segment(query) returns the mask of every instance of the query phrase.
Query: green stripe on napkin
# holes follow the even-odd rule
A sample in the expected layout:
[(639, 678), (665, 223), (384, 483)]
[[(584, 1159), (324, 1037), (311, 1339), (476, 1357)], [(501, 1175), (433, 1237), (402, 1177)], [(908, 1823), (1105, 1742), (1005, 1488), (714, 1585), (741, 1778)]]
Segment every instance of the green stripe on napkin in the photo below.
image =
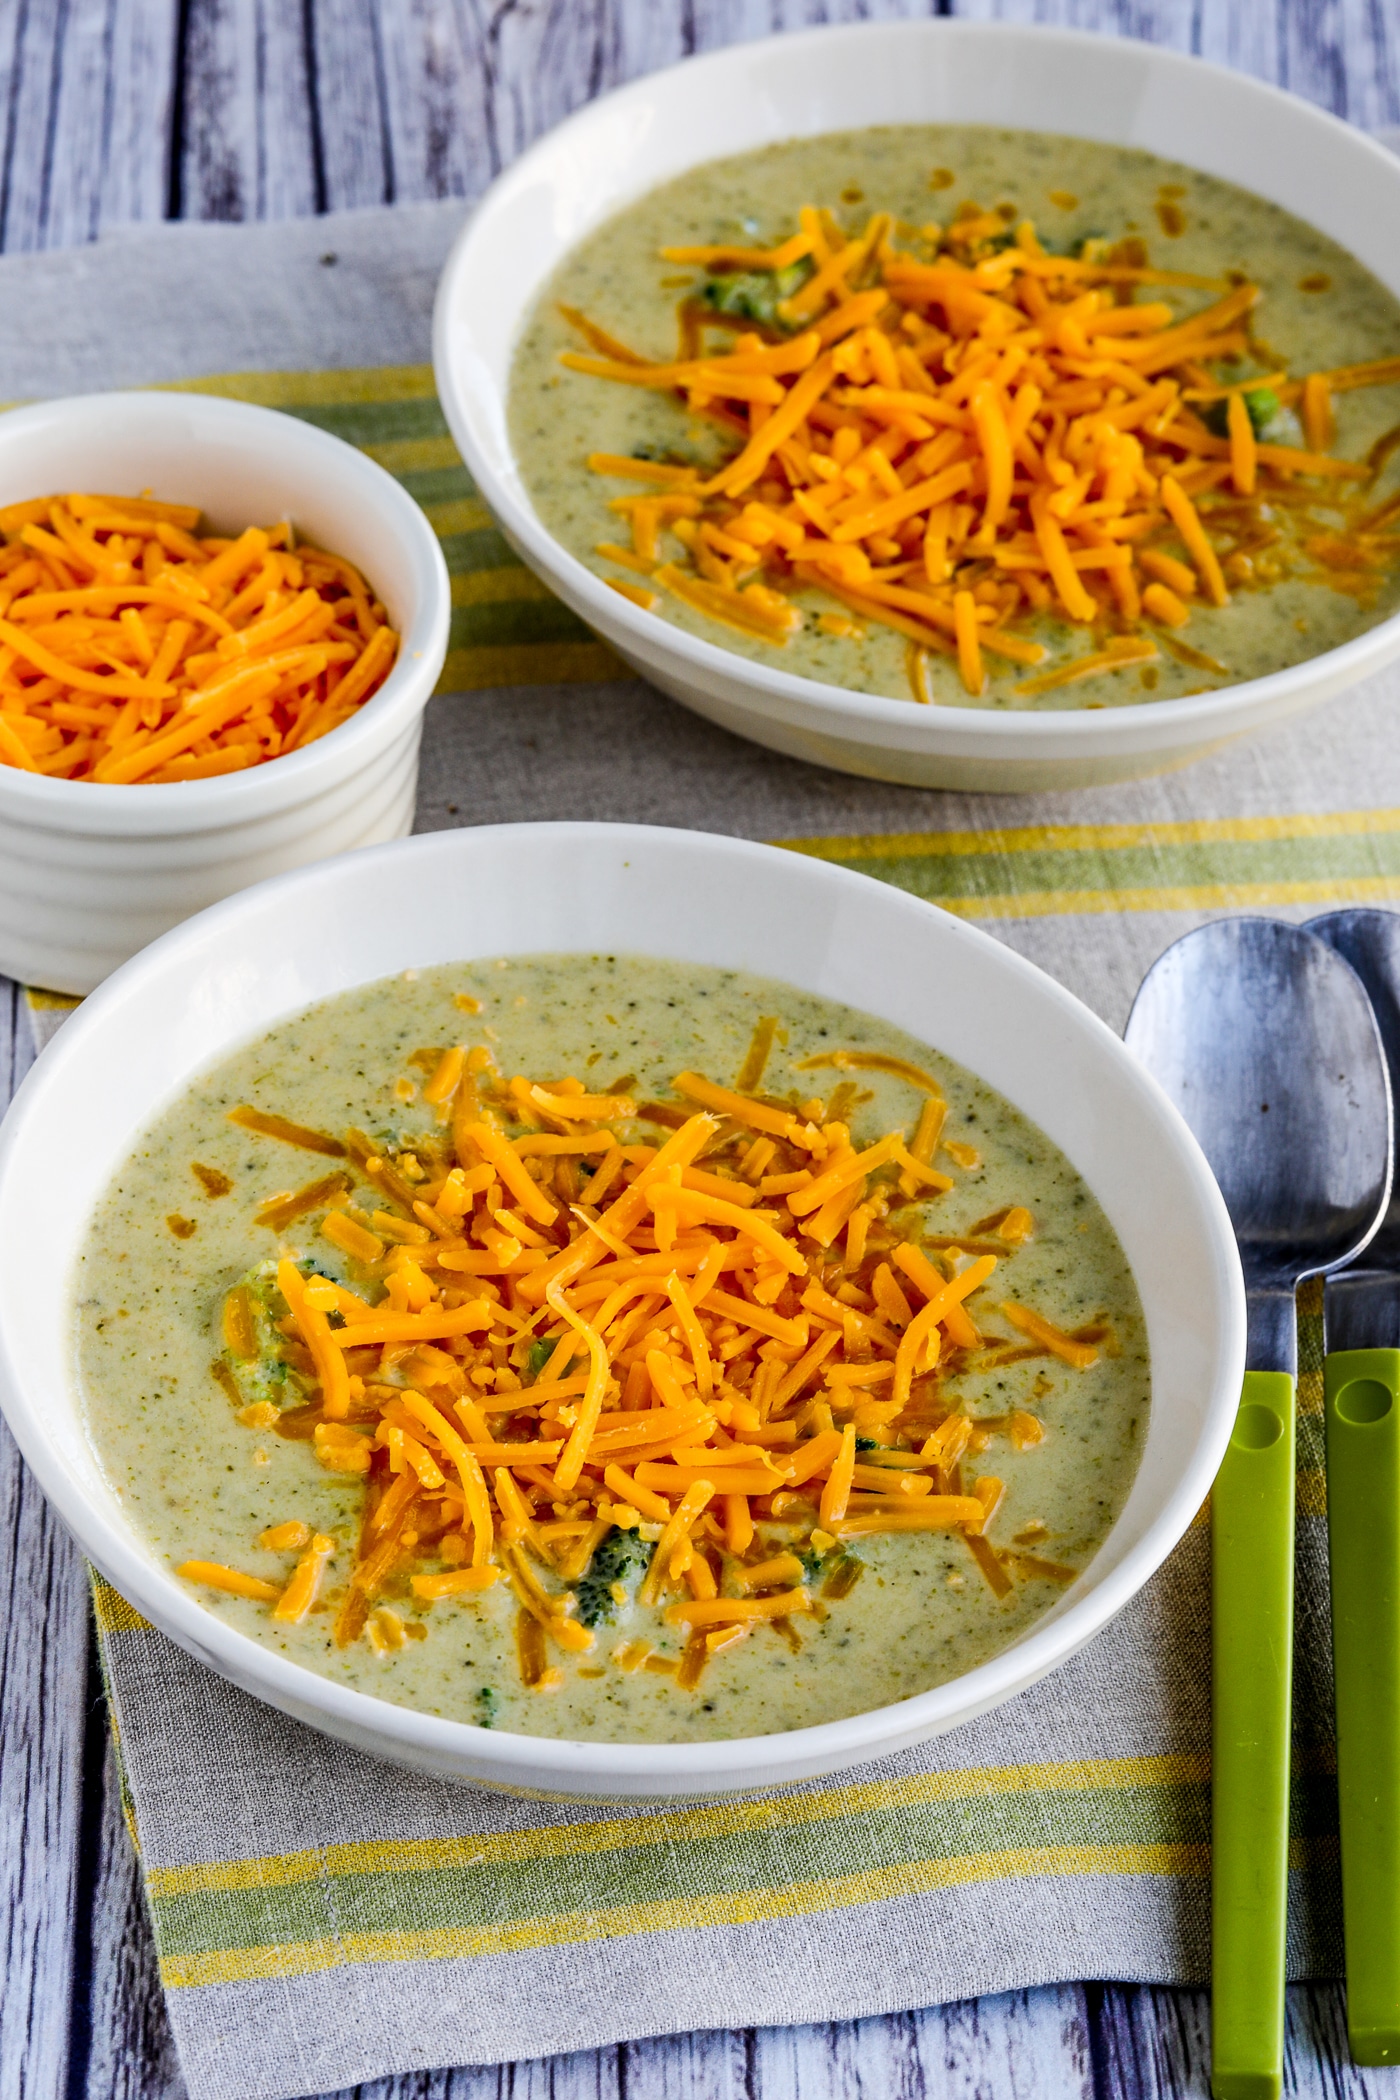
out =
[[(144, 1866), (165, 1987), (187, 1989), (306, 1975), (352, 1965), (473, 1959), (648, 1934), (729, 1928), (1017, 1879), (1203, 1878), (1209, 1867), (1209, 1759), (1203, 1754), (1168, 1754), (910, 1772), (759, 1798), (617, 1814), (536, 1808), (510, 1826), (426, 1839), (366, 1838), (271, 1855)], [(1294, 1869), (1315, 1865), (1335, 1852), (1335, 1798), (1328, 1757), (1299, 1758), (1291, 1817)], [(159, 1637), (98, 1578), (95, 1587), (105, 1656), (118, 1671), (140, 1672), (138, 1645)], [(464, 1808), (463, 1826), (483, 1819)]]
[(1400, 809), (1260, 818), (791, 839), (780, 842), (796, 851), (852, 867), (968, 918), (988, 919), (1134, 911), (1251, 910), (1266, 906), (1377, 902), (1400, 896)]

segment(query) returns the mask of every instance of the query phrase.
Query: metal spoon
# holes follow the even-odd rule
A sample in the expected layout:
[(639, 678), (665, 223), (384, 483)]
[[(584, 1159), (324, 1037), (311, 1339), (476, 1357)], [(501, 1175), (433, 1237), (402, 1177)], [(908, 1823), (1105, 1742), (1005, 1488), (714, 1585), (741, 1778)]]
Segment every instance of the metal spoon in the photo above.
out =
[(1282, 2084), (1292, 1632), (1297, 1282), (1351, 1261), (1384, 1217), (1391, 1179), (1390, 1095), (1376, 1023), (1360, 982), (1347, 964), (1315, 936), (1280, 921), (1242, 917), (1201, 927), (1167, 950), (1145, 977), (1124, 1033), (1129, 1046), (1156, 1076), (1194, 1131), (1220, 1184), (1239, 1241), (1248, 1301), (1247, 1367), (1237, 1425), (1212, 1491), (1213, 1739), (1212, 1859), (1213, 2092), (1219, 2100), (1274, 2100)]
[[(1348, 2028), (1353, 2059), (1363, 2065), (1395, 2064), (1400, 2056), (1400, 1198), (1395, 1190), (1384, 1222), (1361, 1262), (1328, 1278), (1325, 1295), (1325, 1408), (1330, 1562)], [(1352, 965), (1368, 993), (1385, 1048), (1393, 1097), (1400, 1093), (1400, 915), (1369, 908), (1328, 913), (1309, 927)]]

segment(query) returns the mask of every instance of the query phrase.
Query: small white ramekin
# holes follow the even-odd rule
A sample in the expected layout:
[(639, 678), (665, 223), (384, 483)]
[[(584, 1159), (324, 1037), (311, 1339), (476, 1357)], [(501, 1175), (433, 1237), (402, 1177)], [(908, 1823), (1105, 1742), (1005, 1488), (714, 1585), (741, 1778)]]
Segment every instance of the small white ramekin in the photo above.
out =
[(785, 753), (850, 773), (926, 787), (1016, 793), (1099, 785), (1177, 767), (1341, 693), (1400, 657), (1400, 616), (1392, 616), (1332, 651), (1274, 673), (1190, 697), (1110, 707), (1011, 711), (948, 704), (929, 707), (818, 682), (740, 655), (631, 604), (549, 534), (534, 509), (511, 445), (506, 412), (513, 348), (553, 270), (605, 220), (655, 187), (709, 161), (801, 137), (883, 124), (984, 124), (1142, 148), (1255, 192), (1336, 239), (1400, 296), (1400, 161), (1362, 133), (1297, 98), (1258, 81), (1134, 39), (1014, 24), (926, 20), (842, 25), (732, 46), (646, 77), (581, 109), (526, 152), (494, 183), (459, 236), (442, 274), (434, 317), (434, 365), (443, 411), (474, 481), (511, 544), (557, 595), (647, 679), (720, 726)]
[[(0, 1404), (28, 1464), (90, 1558), (147, 1619), (211, 1668), (287, 1713), (373, 1754), (459, 1780), (558, 1796), (676, 1797), (782, 1784), (892, 1752), (985, 1713), (1068, 1658), (1135, 1594), (1185, 1532), (1207, 1493), (1234, 1423), (1244, 1359), (1245, 1295), (1230, 1221), (1208, 1165), (1180, 1115), (1116, 1036), (1065, 989), (985, 933), (890, 886), (805, 856), (724, 837), (624, 825), (547, 824), (445, 831), (291, 874), (224, 903), (171, 933), (116, 974), (65, 1026), (31, 1071), (0, 1131)], [(88, 1440), (73, 1356), (72, 1276), (91, 1210), (151, 1119), (210, 1064), (303, 1006), (389, 974), (453, 961), (557, 951), (636, 954), (759, 973), (887, 1019), (978, 1073), (1043, 1129), (1085, 1178), (1119, 1236), (1141, 1293), (1151, 1357), (1151, 1411), (1137, 1478), (1108, 1538), (1073, 1586), (1008, 1648), (953, 1680), (878, 1710), (774, 1735), (689, 1744), (605, 1743), (509, 1733), (398, 1706), (309, 1671), (210, 1612), (141, 1536)]]
[(0, 416), (0, 505), (67, 491), (137, 495), (200, 506), (213, 531), (228, 532), (290, 518), (300, 536), (348, 559), (363, 572), (401, 638), (400, 656), (384, 685), (353, 719), (305, 749), (238, 774), (182, 784), (121, 786), (48, 779), (0, 764), (0, 973), (62, 992), (85, 994), (128, 957), (193, 912), (269, 876), (355, 848), (404, 836), (413, 822), (422, 713), (444, 664), (450, 616), (450, 584), (440, 547), (421, 509), (383, 469), (345, 442), (291, 416), (222, 399), (177, 393), (132, 392), (58, 399)]

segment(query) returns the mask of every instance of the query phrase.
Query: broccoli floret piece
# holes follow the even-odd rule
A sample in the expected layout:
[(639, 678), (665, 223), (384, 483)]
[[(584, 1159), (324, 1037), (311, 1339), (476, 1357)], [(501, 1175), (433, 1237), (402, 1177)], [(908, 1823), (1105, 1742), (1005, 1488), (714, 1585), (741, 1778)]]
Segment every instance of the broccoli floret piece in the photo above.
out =
[(782, 271), (719, 274), (709, 278), (701, 293), (701, 301), (717, 312), (751, 320), (775, 330), (791, 326), (777, 312), (780, 303), (792, 297), (812, 274), (813, 267), (806, 257)]
[[(251, 1324), (254, 1353), (247, 1358), (225, 1347), (219, 1359), (246, 1403), (272, 1402), (280, 1411), (303, 1404), (307, 1381), (285, 1360), (286, 1340), (277, 1324), (287, 1317), (288, 1307), (277, 1282), (277, 1261), (269, 1259), (258, 1264), (238, 1280)], [(337, 1281), (332, 1271), (314, 1258), (299, 1257), (296, 1264), (301, 1274)], [(332, 1310), (327, 1321), (334, 1328), (344, 1326), (343, 1317)], [(216, 1325), (220, 1322), (224, 1300), (220, 1300), (214, 1315)]]
[[(1277, 395), (1270, 388), (1258, 388), (1245, 391), (1243, 398), (1255, 436), (1259, 437), (1280, 413), (1281, 405)], [(1223, 398), (1206, 405), (1201, 418), (1212, 433), (1220, 437), (1228, 437), (1228, 400)]]
[(535, 1383), (557, 1348), (557, 1340), (536, 1339), (528, 1345), (522, 1371), (526, 1385)]
[(883, 1448), (876, 1439), (857, 1437), (855, 1441), (855, 1448), (858, 1452)]
[(483, 1728), (490, 1728), (494, 1726), (497, 1710), (497, 1695), (491, 1686), (483, 1686), (476, 1692), (476, 1703), (478, 1708), (477, 1725)]
[(615, 1527), (598, 1545), (577, 1591), (577, 1615), (580, 1623), (591, 1629), (601, 1621), (613, 1622), (621, 1606), (614, 1592), (615, 1586), (625, 1588), (629, 1603), (649, 1564), (654, 1550), (652, 1543), (644, 1540), (634, 1531)]

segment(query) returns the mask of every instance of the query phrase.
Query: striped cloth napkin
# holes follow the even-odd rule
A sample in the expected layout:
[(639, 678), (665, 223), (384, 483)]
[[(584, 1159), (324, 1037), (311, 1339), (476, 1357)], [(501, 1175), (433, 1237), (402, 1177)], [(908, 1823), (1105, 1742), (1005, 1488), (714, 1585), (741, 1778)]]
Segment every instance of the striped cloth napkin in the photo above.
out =
[[(100, 1581), (95, 1588), (102, 1657), (174, 2030), (192, 2100), (280, 2100), (419, 2067), (530, 2057), (660, 2032), (851, 2017), (1071, 1977), (1197, 1982), (1208, 1966), (1207, 1531), (1199, 1523), (1142, 1596), (1072, 1663), (995, 1714), (917, 1751), (769, 1797), (641, 1810), (526, 1800), (451, 1786), (381, 1766), (276, 1714), (190, 1662)], [(827, 774), (740, 743), (636, 683), (509, 553), (455, 455), (424, 363), (433, 278), (460, 215), (454, 207), (417, 207), (281, 227), (174, 229), (0, 265), (0, 388), (11, 398), (118, 382), (179, 384), (284, 408), (365, 447), (419, 499), (440, 534), (453, 579), (452, 655), (426, 730), (419, 826), (576, 816), (689, 825), (770, 840), (851, 866), (977, 921), (1055, 974), (1118, 1027), (1144, 969), (1167, 942), (1209, 914), (1249, 908), (1303, 916), (1334, 902), (1400, 897), (1400, 677), (1376, 681), (1300, 725), (1155, 782), (1030, 800), (940, 796)], [(1305, 1294), (1301, 1309), (1298, 1686), (1290, 1961), (1295, 1976), (1336, 1974), (1340, 1958), (1326, 1620), (1319, 1299)], [(33, 995), (36, 1038), (47, 1040), (69, 1002)]]

